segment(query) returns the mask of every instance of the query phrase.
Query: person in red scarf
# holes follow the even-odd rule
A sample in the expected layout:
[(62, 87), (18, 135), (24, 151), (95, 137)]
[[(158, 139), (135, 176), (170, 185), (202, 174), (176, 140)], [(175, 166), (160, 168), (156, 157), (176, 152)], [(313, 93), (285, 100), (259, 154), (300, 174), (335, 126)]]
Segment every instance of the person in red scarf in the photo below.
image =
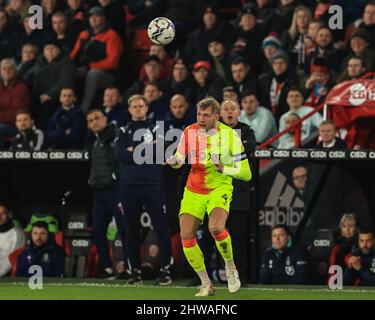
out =
[(305, 84), (305, 106), (315, 107), (324, 102), (324, 100), (329, 91), (334, 85), (334, 80), (327, 63), (326, 59), (320, 57), (316, 57), (313, 61), (310, 67), (310, 76), (307, 80)]

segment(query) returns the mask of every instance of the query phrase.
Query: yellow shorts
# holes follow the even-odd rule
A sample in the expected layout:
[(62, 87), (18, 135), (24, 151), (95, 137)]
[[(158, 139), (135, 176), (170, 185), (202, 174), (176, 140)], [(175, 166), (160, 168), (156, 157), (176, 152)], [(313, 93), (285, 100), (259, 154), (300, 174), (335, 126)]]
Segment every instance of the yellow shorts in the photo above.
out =
[(224, 209), (225, 211), (229, 213), (230, 205), (232, 198), (233, 187), (225, 185), (225, 186), (217, 188), (207, 195), (195, 193), (189, 190), (185, 187), (179, 215), (187, 213), (201, 220), (201, 223), (203, 223), (206, 212), (209, 216), (214, 208), (217, 207)]

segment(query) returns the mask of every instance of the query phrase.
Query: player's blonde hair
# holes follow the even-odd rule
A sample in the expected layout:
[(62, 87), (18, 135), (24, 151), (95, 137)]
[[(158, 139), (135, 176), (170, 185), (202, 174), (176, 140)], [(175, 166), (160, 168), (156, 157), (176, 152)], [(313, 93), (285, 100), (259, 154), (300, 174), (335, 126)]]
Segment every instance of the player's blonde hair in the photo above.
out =
[(212, 97), (208, 97), (198, 102), (197, 107), (197, 109), (206, 109), (211, 108), (211, 109), (213, 113), (220, 114), (220, 110), (221, 108), (220, 104), (217, 100)]

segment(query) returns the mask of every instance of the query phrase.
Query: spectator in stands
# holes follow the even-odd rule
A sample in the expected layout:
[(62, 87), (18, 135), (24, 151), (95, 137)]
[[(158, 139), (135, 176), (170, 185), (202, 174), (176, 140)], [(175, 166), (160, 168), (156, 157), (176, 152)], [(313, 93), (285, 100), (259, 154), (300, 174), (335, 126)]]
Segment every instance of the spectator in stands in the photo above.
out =
[(9, 24), (9, 18), (8, 14), (6, 10), (0, 7), (0, 61), (5, 58), (10, 57), (15, 57), (19, 54), (18, 50), (20, 49), (19, 36), (14, 30), (12, 30)]
[(307, 202), (309, 194), (308, 193), (308, 183), (307, 185), (308, 179), (308, 170), (306, 166), (300, 165), (296, 167), (295, 167), (292, 172), (292, 180), (294, 188), (298, 191), (299, 195), (301, 196), (305, 203)]
[(289, 109), (286, 101), (287, 93), (292, 86), (297, 82), (296, 77), (289, 64), (289, 60), (288, 56), (285, 52), (280, 50), (273, 55), (271, 59), (271, 64), (272, 70), (267, 73), (260, 76), (258, 81), (259, 91), (259, 97), (261, 105), (270, 110), (273, 114), (277, 122), (283, 113), (284, 113)]
[(202, 99), (208, 96), (212, 96), (219, 101), (222, 97), (222, 89), (225, 84), (224, 80), (214, 74), (210, 65), (207, 61), (199, 61), (194, 64), (193, 74), (194, 82), (191, 88), (192, 96), (192, 103), (195, 104)]
[(17, 264), (16, 275), (18, 277), (30, 277), (29, 268), (32, 266), (37, 265), (42, 267), (43, 277), (63, 277), (64, 259), (64, 254), (60, 246), (55, 243), (54, 236), (53, 234), (48, 232), (48, 224), (43, 221), (38, 221), (33, 224), (29, 242), (25, 249), (21, 253), (18, 258)]
[(164, 120), (165, 115), (169, 112), (169, 105), (167, 96), (163, 92), (156, 83), (148, 83), (144, 89), (144, 96), (148, 103), (149, 108), (148, 109), (148, 120), (153, 121), (160, 121)]
[(285, 51), (289, 53), (291, 65), (299, 67), (304, 66), (305, 60), (305, 37), (307, 36), (308, 26), (312, 19), (310, 10), (304, 6), (299, 6), (294, 9), (293, 19), (288, 31), (284, 32), (281, 39), (282, 47)]
[(67, 0), (68, 9), (66, 11), (70, 33), (75, 42), (79, 35), (87, 26), (86, 20), (86, 9), (85, 11), (83, 0)]
[(370, 47), (375, 50), (375, 2), (373, 1), (368, 1), (368, 2), (363, 13), (363, 18), (355, 24), (358, 27), (366, 31), (367, 31), (370, 36)]
[(43, 48), (43, 56), (38, 59), (34, 67), (29, 71), (25, 77), (27, 82), (32, 82), (33, 86), (33, 105), (36, 123), (38, 127), (44, 130), (47, 128), (48, 122), (53, 113), (56, 111), (56, 106), (59, 98), (60, 92), (63, 87), (73, 87), (75, 83), (75, 78), (76, 68), (73, 61), (67, 56), (63, 56), (57, 40), (49, 40)]
[(31, 1), (27, 0), (10, 0), (7, 5), (6, 8), (7, 13), (8, 11), (9, 17), (9, 23), (11, 28), (15, 31), (19, 31), (23, 28), (21, 27), (23, 19), (27, 16), (29, 7), (31, 6)]
[(54, 149), (78, 149), (83, 147), (83, 137), (85, 130), (85, 120), (82, 112), (80, 108), (76, 103), (76, 97), (73, 88), (67, 88), (62, 88), (60, 95), (60, 106), (49, 121), (48, 127), (46, 133), (46, 147)]
[(122, 2), (115, 0), (98, 0), (101, 7), (105, 12), (106, 20), (109, 24), (109, 27), (116, 31), (123, 41), (125, 41), (126, 29), (126, 18), (125, 13)]
[[(287, 97), (287, 102), (289, 107), (289, 111), (283, 114), (280, 119), (279, 126), (279, 131), (284, 130), (286, 125), (285, 118), (291, 113), (296, 113), (301, 119), (308, 114), (314, 110), (312, 107), (303, 106), (304, 101), (303, 94), (301, 89), (297, 87), (293, 87), (289, 89)], [(301, 141), (303, 141), (316, 131), (318, 130), (322, 119), (321, 115), (317, 112), (302, 122), (301, 133)], [(281, 136), (279, 141), (281, 142), (284, 138)]]
[(0, 278), (7, 275), (11, 270), (12, 267), (10, 263), (8, 258), (11, 253), (17, 249), (23, 246), (25, 242), (25, 238), (23, 230), (15, 226), (12, 219), (8, 208), (4, 204), (0, 204)]
[[(232, 242), (234, 257), (234, 261), (238, 271), (242, 283), (246, 283), (247, 281), (249, 257), (247, 248), (248, 236), (247, 232), (249, 224), (248, 213), (250, 209), (250, 202), (249, 195), (251, 183), (233, 179), (233, 198), (230, 205), (230, 212), (228, 220), (228, 225), (229, 231), (232, 231)], [(224, 100), (221, 106), (220, 114), (221, 116), (221, 121), (228, 126), (240, 133), (240, 137), (244, 147), (248, 159), (250, 160), (256, 146), (256, 141), (254, 131), (246, 124), (239, 121), (240, 112), (240, 106), (237, 100)]]
[(188, 57), (190, 63), (195, 63), (202, 60), (208, 61), (210, 56), (208, 50), (208, 41), (214, 36), (218, 36), (220, 35), (225, 42), (225, 47), (229, 48), (232, 45), (235, 34), (235, 30), (225, 19), (221, 20), (219, 17), (219, 13), (218, 8), (212, 5), (207, 5), (203, 7), (202, 22), (201, 26), (196, 29), (190, 34), (188, 42), (185, 49), (185, 56)]
[(251, 92), (243, 94), (241, 101), (241, 105), (242, 109), (239, 121), (248, 125), (254, 131), (256, 139), (256, 143), (260, 144), (272, 137), (277, 133), (276, 124), (275, 120), (271, 112), (267, 109), (261, 106), (258, 99), (256, 94)]
[(140, 1), (136, 0), (127, 1), (129, 11), (134, 17), (129, 22), (128, 26), (130, 30), (146, 28), (151, 21), (162, 14), (161, 7), (162, 9), (163, 1), (161, 0), (144, 0)]
[(111, 123), (107, 123), (107, 118), (100, 109), (91, 109), (87, 115), (87, 124), (91, 134), (87, 146), (90, 157), (90, 174), (88, 183), (93, 190), (93, 235), (95, 243), (98, 249), (99, 259), (99, 278), (114, 279), (115, 274), (113, 270), (107, 238), (107, 232), (108, 226), (114, 216), (116, 222), (116, 226), (123, 244), (123, 258), (125, 269), (120, 276), (121, 279), (126, 279), (128, 274), (126, 243), (124, 228), (124, 221), (123, 211), (121, 203), (121, 195), (118, 180), (118, 164), (115, 158), (113, 146), (116, 135), (116, 126)]
[(72, 36), (68, 29), (68, 19), (65, 13), (61, 11), (54, 12), (51, 18), (52, 28), (54, 38), (58, 44), (61, 49), (63, 55), (68, 55), (71, 51), (73, 48), (75, 40)]
[(357, 29), (353, 31), (350, 40), (350, 45), (351, 51), (343, 62), (341, 67), (341, 71), (346, 69), (349, 60), (353, 57), (359, 57), (366, 61), (366, 65), (369, 71), (375, 71), (375, 50), (369, 48), (370, 41), (370, 36), (367, 31), (361, 29)]
[(308, 256), (304, 248), (294, 244), (292, 240), (292, 235), (289, 229), (286, 225), (275, 225), (272, 229), (271, 239), (272, 241), (272, 247), (266, 250), (263, 256), (260, 272), (260, 277), (259, 282), (262, 284), (285, 284), (289, 285), (296, 284), (307, 284), (310, 269)]
[[(143, 160), (136, 157), (141, 148), (152, 147), (152, 154), (155, 155), (160, 142), (164, 145), (164, 139), (160, 140), (160, 132), (153, 123), (147, 122), (147, 116), (148, 108), (147, 101), (142, 95), (135, 95), (130, 98), (128, 102), (129, 109), (132, 119), (127, 126), (120, 128), (115, 144), (115, 155), (120, 164), (120, 183), (122, 190), (126, 231), (127, 247), (129, 251), (129, 259), (132, 270), (132, 274), (128, 284), (138, 284), (142, 283), (142, 275), (140, 269), (140, 251), (139, 216), (142, 205), (145, 205), (152, 221), (152, 224), (157, 235), (161, 256), (161, 264), (160, 275), (156, 281), (157, 285), (169, 285), (172, 281), (170, 271), (170, 265), (173, 261), (172, 256), (170, 239), (167, 218), (163, 211), (163, 166), (154, 162), (154, 158), (149, 158), (150, 154), (146, 154)], [(142, 129), (146, 132), (142, 140), (134, 138), (134, 131)], [(142, 161), (142, 164), (135, 164), (140, 161)]]
[(343, 285), (348, 285), (375, 286), (375, 251), (374, 247), (375, 243), (374, 233), (368, 229), (364, 229), (359, 232), (358, 239), (358, 248), (353, 251), (354, 252), (345, 257), (345, 261), (348, 267), (344, 273), (344, 278)]
[[(278, 147), (280, 149), (289, 149), (297, 147), (295, 143), (295, 134), (296, 130), (295, 128), (289, 131), (279, 138)], [(298, 114), (294, 113), (290, 113), (285, 118), (285, 128), (283, 129), (289, 128), (293, 126), (299, 122), (301, 118), (300, 118)]]
[(347, 68), (346, 66), (346, 68), (337, 79), (337, 83), (340, 83), (344, 81), (353, 80), (360, 78), (367, 72), (367, 69), (365, 61), (362, 58), (358, 57), (353, 57), (348, 60)]
[(42, 51), (47, 42), (52, 40), (53, 39), (53, 35), (51, 31), (47, 30), (32, 28), (31, 26), (30, 19), (32, 19), (32, 15), (27, 15), (23, 20), (22, 24), (23, 28), (20, 34), (20, 39), (21, 45), (28, 43), (30, 43), (38, 47), (38, 50)]
[(299, 5), (299, 1), (293, 0), (279, 0), (277, 4), (276, 16), (274, 18), (273, 23), (271, 27), (271, 31), (276, 33), (280, 37), (282, 36), (285, 31), (289, 28), (292, 22), (295, 8)]
[(256, 9), (257, 13), (257, 22), (262, 25), (267, 33), (269, 32), (272, 25), (274, 19), (276, 19), (276, 9), (274, 5), (272, 0), (256, 0), (256, 5), (257, 5)]
[(193, 83), (193, 79), (190, 73), (186, 62), (182, 59), (177, 59), (174, 64), (172, 69), (171, 90), (172, 95), (176, 94), (180, 94), (184, 96), (191, 103), (193, 99), (192, 93), (190, 89)]
[(81, 105), (83, 112), (87, 112), (91, 106), (95, 98), (97, 91), (115, 83), (115, 72), (119, 66), (120, 60), (123, 50), (123, 42), (117, 33), (112, 29), (107, 26), (104, 10), (100, 7), (92, 7), (89, 12), (89, 18), (90, 28), (80, 33), (70, 57), (75, 60), (79, 67), (78, 71), (80, 75), (86, 77), (83, 100)]
[(317, 57), (321, 57), (326, 59), (328, 65), (331, 72), (339, 72), (340, 67), (345, 54), (344, 50), (338, 50), (333, 47), (334, 41), (333, 35), (331, 30), (329, 27), (323, 26), (318, 31), (316, 37), (316, 47), (307, 55), (306, 60), (305, 73), (308, 74), (310, 73), (310, 67), (313, 60)]
[(345, 264), (344, 259), (348, 254), (354, 250), (358, 242), (358, 233), (356, 221), (356, 215), (348, 213), (342, 216), (340, 222), (339, 226), (339, 230), (334, 234), (334, 244), (332, 248), (329, 260), (329, 266), (338, 265), (345, 269)]
[(245, 92), (250, 92), (248, 91), (257, 92), (257, 82), (255, 77), (251, 74), (250, 67), (246, 60), (241, 57), (237, 57), (239, 58), (234, 59), (231, 64), (232, 80), (230, 84), (232, 85), (240, 96)]
[(108, 124), (112, 123), (118, 128), (123, 126), (130, 120), (130, 116), (126, 109), (125, 105), (122, 103), (122, 99), (118, 87), (111, 86), (106, 88), (104, 92), (103, 103), (103, 112), (107, 119)]
[(155, 55), (151, 55), (146, 58), (145, 63), (143, 67), (145, 72), (145, 77), (134, 83), (131, 87), (126, 90), (125, 95), (125, 99), (128, 99), (131, 95), (143, 93), (146, 84), (151, 82), (156, 83), (166, 95), (169, 90), (169, 82), (163, 74), (163, 65), (159, 57)]
[(222, 91), (223, 91), (222, 101), (231, 100), (233, 100), (239, 102), (239, 97), (236, 91), (233, 87), (234, 86), (228, 86), (224, 87)]
[[(174, 61), (168, 54), (164, 46), (153, 44), (152, 44), (149, 50), (149, 56), (157, 56), (161, 62), (162, 65), (161, 78), (170, 78), (172, 74), (172, 69), (174, 62)], [(141, 70), (140, 73), (140, 80), (143, 81), (148, 80), (148, 76), (145, 71), (146, 65), (143, 65)]]
[(271, 64), (272, 66), (272, 56), (280, 49), (281, 45), (281, 43), (279, 39), (273, 35), (269, 35), (263, 40), (262, 44), (262, 48), (264, 57), (260, 71), (260, 74), (263, 74), (272, 71)]
[(166, 115), (164, 119), (166, 131), (167, 130), (175, 128), (183, 130), (189, 125), (196, 122), (196, 110), (195, 106), (190, 105), (184, 96), (179, 94), (177, 94), (171, 97), (170, 104), (170, 111)]
[(345, 141), (340, 138), (336, 136), (336, 128), (334, 122), (331, 120), (325, 120), (323, 121), (322, 121), (319, 127), (320, 142), (317, 145), (318, 148), (339, 149), (347, 149), (347, 145)]
[(213, 71), (227, 82), (231, 79), (231, 73), (230, 58), (224, 45), (224, 42), (220, 36), (214, 36), (208, 40), (208, 49), (210, 56), (210, 63), (213, 67)]
[(14, 138), (11, 143), (10, 148), (12, 150), (19, 150), (38, 151), (42, 148), (44, 141), (44, 133), (40, 130), (35, 127), (33, 118), (29, 112), (24, 110), (21, 110), (17, 112), (16, 118), (15, 125), (18, 131), (17, 135)]
[[(37, 57), (38, 49), (35, 45), (31, 44), (26, 44), (22, 46), (21, 55), (21, 60), (18, 64), (17, 66), (17, 70), (19, 78), (23, 79), (27, 78), (28, 71), (32, 69), (37, 61)], [(29, 85), (32, 86), (31, 82)]]
[(257, 14), (256, 10), (255, 5), (248, 4), (240, 13), (240, 18), (237, 31), (237, 35), (234, 42), (231, 53), (233, 57), (241, 57), (246, 58), (252, 70), (255, 74), (259, 74), (259, 65), (261, 58), (261, 51), (260, 49), (262, 41), (266, 35), (265, 31), (262, 26), (257, 23)]
[(307, 34), (305, 37), (304, 41), (305, 51), (306, 55), (310, 54), (316, 47), (316, 37), (319, 29), (324, 25), (322, 21), (320, 20), (311, 20), (309, 24)]
[(306, 81), (304, 86), (305, 88), (305, 99), (306, 97), (305, 105), (308, 106), (315, 107), (323, 103), (329, 91), (335, 84), (334, 77), (329, 69), (327, 62), (324, 58), (316, 57), (312, 62), (310, 68), (310, 77)]
[(6, 58), (1, 61), (0, 66), (0, 73), (1, 77), (0, 86), (0, 148), (4, 146), (4, 138), (14, 136), (17, 132), (14, 124), (17, 112), (22, 109), (28, 109), (30, 102), (30, 95), (27, 86), (21, 81), (17, 77), (16, 62), (12, 59)]
[(54, 13), (58, 11), (58, 1), (56, 0), (42, 0), (40, 1), (43, 12), (43, 29), (50, 31), (52, 31), (52, 17)]

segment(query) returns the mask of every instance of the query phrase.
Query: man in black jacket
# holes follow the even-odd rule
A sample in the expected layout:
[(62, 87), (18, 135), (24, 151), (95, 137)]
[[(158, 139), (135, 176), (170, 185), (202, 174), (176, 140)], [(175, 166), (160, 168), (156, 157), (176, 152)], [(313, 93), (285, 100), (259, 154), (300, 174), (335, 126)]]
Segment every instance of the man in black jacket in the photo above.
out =
[[(231, 232), (234, 257), (234, 260), (238, 270), (241, 282), (246, 283), (248, 279), (247, 278), (249, 261), (248, 258), (249, 231), (250, 196), (251, 184), (254, 182), (247, 182), (233, 179), (233, 197), (230, 208), (230, 212), (228, 220), (228, 227)], [(249, 126), (239, 121), (238, 121), (240, 114), (240, 107), (237, 101), (227, 100), (221, 104), (221, 116), (222, 122), (234, 129), (238, 132), (245, 149), (248, 160), (252, 160), (252, 155), (256, 147), (256, 140), (254, 132)]]
[(132, 271), (132, 275), (128, 284), (142, 284), (142, 277), (140, 269), (140, 212), (144, 204), (151, 218), (153, 228), (157, 235), (161, 258), (161, 265), (160, 274), (155, 284), (166, 286), (171, 284), (170, 266), (173, 262), (167, 217), (163, 210), (163, 165), (164, 157), (158, 158), (164, 155), (164, 131), (160, 130), (159, 121), (157, 124), (147, 121), (148, 104), (144, 96), (134, 95), (128, 99), (128, 109), (132, 119), (125, 127), (121, 127), (115, 142), (115, 155), (120, 164), (120, 182), (125, 212), (125, 222), (127, 246), (129, 251), (129, 259)]
[[(108, 243), (106, 235), (108, 226), (114, 216), (117, 224), (116, 225), (120, 235), (123, 246), (124, 261), (126, 267), (127, 255), (124, 227), (124, 219), (122, 205), (120, 199), (120, 190), (118, 184), (118, 165), (114, 154), (113, 145), (116, 134), (116, 126), (113, 124), (107, 124), (107, 119), (103, 112), (99, 109), (93, 109), (88, 112), (87, 117), (88, 127), (93, 134), (89, 139), (88, 148), (90, 155), (91, 168), (88, 183), (93, 189), (93, 235), (99, 254), (99, 278), (114, 279), (114, 273), (110, 256)], [(125, 270), (118, 277), (122, 279), (126, 278), (127, 270)]]
[(12, 150), (22, 150), (39, 151), (43, 145), (44, 139), (44, 135), (42, 131), (38, 129), (34, 126), (34, 120), (32, 119), (31, 115), (28, 111), (22, 110), (18, 112), (17, 111), (15, 125), (18, 131), (18, 133), (14, 138), (11, 143), (10, 148)]

